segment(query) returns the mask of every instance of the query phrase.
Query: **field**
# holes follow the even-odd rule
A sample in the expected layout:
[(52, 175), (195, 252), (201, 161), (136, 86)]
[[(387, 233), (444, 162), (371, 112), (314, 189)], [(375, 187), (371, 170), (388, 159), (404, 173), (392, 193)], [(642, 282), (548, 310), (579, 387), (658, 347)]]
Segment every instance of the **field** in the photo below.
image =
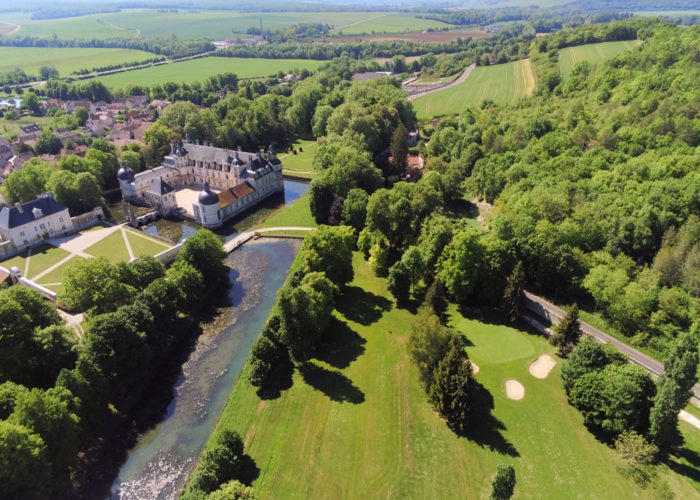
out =
[(438, 29), (449, 26), (441, 22), (419, 19), (410, 14), (382, 12), (281, 12), (241, 13), (230, 11), (185, 11), (161, 13), (151, 9), (127, 9), (117, 13), (99, 14), (70, 18), (35, 21), (21, 13), (4, 14), (2, 29), (7, 32), (19, 27), (15, 34), (25, 36), (56, 36), (63, 39), (85, 38), (144, 37), (169, 37), (172, 33), (183, 39), (201, 38), (220, 39), (244, 35), (249, 28), (258, 28), (262, 20), (263, 30), (278, 29), (305, 22), (330, 24), (336, 29), (348, 34), (382, 32), (422, 31), (431, 28)]
[(8, 268), (16, 265), (24, 276), (58, 293), (63, 290), (62, 280), (65, 270), (72, 260), (77, 259), (104, 256), (111, 262), (128, 261), (133, 257), (144, 255), (156, 255), (172, 246), (158, 239), (126, 226), (110, 226), (98, 225), (74, 235), (52, 241), (61, 246), (46, 244), (28, 250), (19, 255), (1, 262), (0, 266)]
[(36, 48), (14, 47), (0, 47), (0, 72), (7, 72), (21, 67), (27, 74), (38, 75), (40, 66), (54, 66), (63, 77), (69, 76), (71, 72), (83, 69), (90, 70), (95, 67), (141, 61), (155, 57), (156, 55), (145, 51), (124, 49), (86, 48)]
[(535, 87), (535, 79), (529, 59), (498, 65), (475, 68), (465, 81), (457, 85), (417, 99), (413, 102), (419, 119), (426, 119), (441, 115), (458, 113), (470, 106), (479, 106), (483, 100), (489, 99), (499, 104), (512, 104), (520, 98), (531, 95)]
[(410, 41), (433, 43), (442, 43), (452, 41), (460, 38), (464, 39), (469, 38), (477, 39), (488, 38), (491, 34), (481, 31), (436, 31), (432, 32), (405, 33), (399, 34), (381, 34), (358, 36), (336, 36), (327, 38), (326, 41), (331, 42), (352, 43), (358, 41), (385, 41), (389, 40)]
[[(308, 140), (298, 140), (293, 143), (291, 147), (297, 150), (297, 154), (289, 153), (280, 154), (278, 158), (282, 161), (283, 167), (283, 173), (293, 175), (297, 175), (301, 177), (313, 178), (317, 173), (313, 167), (313, 161), (317, 147), (317, 142)], [(302, 152), (298, 151), (301, 146)]]
[(295, 201), (289, 206), (283, 208), (266, 219), (260, 224), (256, 226), (261, 228), (268, 227), (316, 227), (317, 225), (310, 211), (309, 204), (309, 195), (307, 194)]
[[(659, 498), (658, 486), (664, 483), (676, 499), (696, 497), (699, 484), (660, 465), (656, 481), (644, 490), (618, 472), (619, 459), (608, 447), (598, 441), (583, 427), (582, 418), (567, 402), (559, 380), (560, 362), (545, 380), (536, 379), (528, 373), (529, 364), (542, 354), (553, 351), (543, 338), (501, 324), (497, 318), (464, 317), (452, 307), (450, 323), (468, 338), (471, 359), (481, 368), (476, 378), (493, 397), (491, 413), (476, 416), (470, 438), (458, 438), (428, 405), (406, 346), (413, 314), (397, 308), (386, 291), (385, 279), (374, 277), (367, 262), (355, 255), (355, 281), (343, 293), (336, 319), (313, 362), (300, 374), (297, 370), (291, 380), (280, 381), (281, 393), (271, 393), (262, 401), (247, 380), (245, 367), (222, 414), (216, 434), (227, 428), (240, 432), (261, 473), (253, 485), (261, 498), (487, 498), (489, 485), (499, 463), (510, 463), (516, 468), (516, 498)], [(505, 397), (504, 382), (513, 377), (525, 386), (525, 398), (516, 402)], [(699, 471), (687, 461), (677, 467), (696, 479)], [(690, 444), (695, 448), (700, 444), (693, 433)], [(696, 452), (685, 450), (692, 461)]]
[(619, 41), (615, 42), (606, 42), (565, 48), (560, 50), (559, 55), (559, 65), (561, 76), (566, 77), (577, 63), (585, 61), (595, 64), (608, 60), (623, 52), (631, 49), (639, 45), (640, 41)]
[(240, 78), (253, 78), (274, 75), (279, 71), (288, 72), (305, 68), (312, 71), (325, 62), (316, 60), (294, 59), (231, 58), (223, 57), (208, 57), (181, 62), (167, 64), (104, 76), (97, 78), (110, 88), (124, 88), (130, 84), (151, 85), (156, 83), (173, 82), (191, 83), (195, 81), (201, 81), (212, 75), (228, 72), (233, 72)]
[(16, 120), (8, 120), (4, 118), (0, 118), (0, 135), (9, 138), (16, 138), (19, 133), (20, 126), (27, 126), (35, 123), (43, 129), (51, 124), (53, 118), (48, 116), (41, 117), (23, 116)]
[(695, 15), (700, 15), (700, 10), (667, 10), (663, 11), (636, 11), (632, 13), (636, 16), (647, 17), (667, 16), (671, 17), (675, 17)]

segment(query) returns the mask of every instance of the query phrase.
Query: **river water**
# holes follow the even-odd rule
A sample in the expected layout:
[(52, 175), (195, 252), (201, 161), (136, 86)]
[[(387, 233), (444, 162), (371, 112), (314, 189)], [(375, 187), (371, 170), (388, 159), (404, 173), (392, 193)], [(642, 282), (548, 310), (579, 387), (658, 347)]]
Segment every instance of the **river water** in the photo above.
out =
[(203, 334), (199, 339), (195, 349), (183, 366), (181, 374), (174, 388), (174, 397), (162, 422), (139, 438), (136, 446), (131, 450), (112, 487), (111, 498), (135, 500), (154, 499), (175, 499), (184, 485), (195, 464), (196, 460), (213, 429), (250, 350), (273, 306), (277, 291), (283, 284), (300, 245), (300, 241), (263, 239), (246, 245), (228, 256), (227, 262), (232, 268), (230, 275), (233, 286), (229, 293), (232, 305), (222, 320), (225, 327), (217, 333)]

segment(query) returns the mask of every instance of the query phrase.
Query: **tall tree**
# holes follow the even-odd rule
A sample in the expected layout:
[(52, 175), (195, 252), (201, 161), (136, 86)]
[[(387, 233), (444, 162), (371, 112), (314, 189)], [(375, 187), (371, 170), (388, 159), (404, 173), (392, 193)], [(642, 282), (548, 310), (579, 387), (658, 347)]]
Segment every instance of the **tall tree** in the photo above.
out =
[(354, 229), (348, 226), (322, 226), (305, 237), (302, 249), (302, 268), (304, 273), (313, 272), (323, 272), (336, 286), (341, 286), (352, 281), (354, 274), (352, 262), (352, 252), (355, 242)]
[(461, 434), (467, 430), (471, 411), (473, 394), (473, 380), (472, 367), (460, 336), (452, 335), (450, 339), (448, 351), (438, 363), (434, 371), (433, 378), (428, 395), (431, 402), (435, 408), (447, 421), (450, 428)]
[(520, 260), (507, 280), (503, 300), (503, 308), (511, 321), (515, 321), (524, 313), (524, 305), (523, 303), (526, 280), (523, 264)]
[(411, 326), (411, 334), (409, 338), (409, 350), (418, 368), (420, 377), (427, 392), (432, 384), (435, 368), (448, 350), (450, 337), (447, 330), (441, 323), (439, 318), (427, 307), (421, 307)]
[(212, 232), (205, 229), (200, 229), (192, 236), (186, 239), (176, 261), (184, 261), (193, 267), (201, 273), (205, 287), (211, 287), (227, 280), (229, 268), (225, 265), (224, 260), (227, 254), (223, 249), (222, 243)]
[(578, 316), (578, 307), (575, 303), (561, 321), (554, 329), (554, 333), (549, 340), (551, 344), (559, 348), (558, 352), (560, 356), (567, 357), (575, 348), (580, 338), (581, 334), (580, 326)]
[(408, 132), (405, 126), (401, 122), (394, 131), (391, 138), (390, 147), (392, 158), (392, 175), (401, 175), (405, 172), (407, 165), (407, 158), (409, 150), (407, 141), (408, 139)]
[(16, 498), (39, 499), (46, 498), (51, 482), (51, 464), (46, 450), (46, 446), (42, 438), (25, 427), (8, 421), (0, 421), (0, 498)]
[(671, 443), (678, 433), (677, 422), (678, 412), (683, 409), (692, 395), (691, 389), (697, 381), (698, 350), (697, 341), (691, 333), (686, 333), (676, 343), (664, 365), (664, 371), (659, 378), (658, 391), (650, 417), (650, 435), (655, 443), (661, 448)]

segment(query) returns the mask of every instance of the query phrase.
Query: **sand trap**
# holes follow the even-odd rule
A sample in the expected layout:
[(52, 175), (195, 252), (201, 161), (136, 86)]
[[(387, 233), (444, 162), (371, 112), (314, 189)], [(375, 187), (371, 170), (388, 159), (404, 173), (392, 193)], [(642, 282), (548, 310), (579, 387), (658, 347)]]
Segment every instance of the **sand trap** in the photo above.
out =
[(505, 385), (506, 389), (506, 393), (507, 397), (513, 400), (519, 400), (523, 398), (525, 394), (525, 390), (522, 384), (515, 380), (511, 379), (506, 381)]
[(475, 374), (479, 373), (480, 369), (478, 365), (477, 365), (472, 361), (470, 359), (470, 363), (472, 368), (472, 373)]
[(556, 364), (556, 362), (549, 354), (544, 354), (539, 356), (537, 360), (530, 365), (529, 371), (533, 376), (537, 378), (542, 379), (546, 378), (550, 372)]

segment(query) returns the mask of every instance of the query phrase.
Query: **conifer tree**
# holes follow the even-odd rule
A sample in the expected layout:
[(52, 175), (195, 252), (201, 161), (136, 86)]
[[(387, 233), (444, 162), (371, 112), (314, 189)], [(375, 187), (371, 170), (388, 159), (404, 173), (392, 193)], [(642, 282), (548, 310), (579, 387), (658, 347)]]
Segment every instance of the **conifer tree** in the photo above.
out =
[(507, 280), (504, 293), (503, 304), (504, 309), (511, 321), (516, 321), (524, 311), (523, 300), (526, 282), (526, 278), (522, 262), (520, 260)]
[(576, 346), (580, 338), (581, 334), (579, 319), (578, 307), (576, 303), (560, 322), (554, 329), (554, 333), (550, 339), (551, 344), (559, 348), (558, 354), (562, 357), (567, 357), (573, 350)]
[(467, 428), (472, 401), (473, 389), (473, 376), (471, 364), (467, 354), (458, 335), (451, 335), (448, 351), (438, 364), (434, 371), (433, 380), (429, 392), (429, 397), (436, 410), (446, 419), (450, 428), (456, 432), (461, 434), (465, 432)]

